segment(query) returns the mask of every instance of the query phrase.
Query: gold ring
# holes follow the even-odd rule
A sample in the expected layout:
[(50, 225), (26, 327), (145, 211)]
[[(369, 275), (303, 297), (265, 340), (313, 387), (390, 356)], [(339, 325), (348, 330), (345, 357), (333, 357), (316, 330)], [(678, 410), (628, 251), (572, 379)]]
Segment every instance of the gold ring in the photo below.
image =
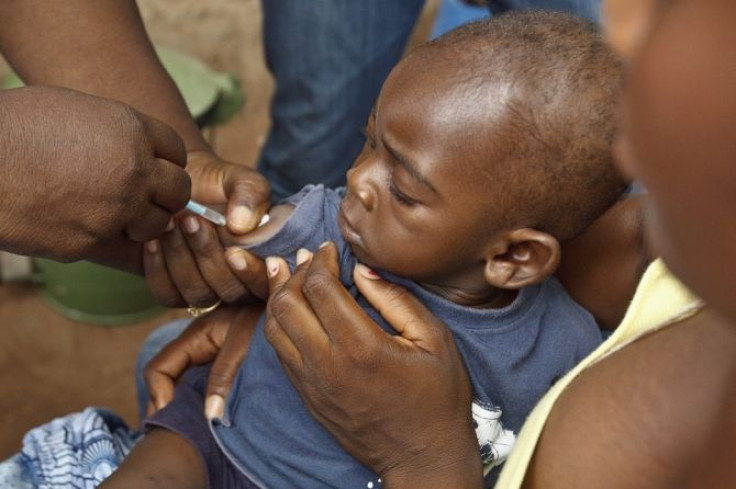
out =
[(190, 305), (187, 309), (188, 313), (193, 317), (196, 318), (202, 315), (212, 311), (219, 307), (223, 301), (219, 300), (214, 304), (207, 307), (198, 307)]

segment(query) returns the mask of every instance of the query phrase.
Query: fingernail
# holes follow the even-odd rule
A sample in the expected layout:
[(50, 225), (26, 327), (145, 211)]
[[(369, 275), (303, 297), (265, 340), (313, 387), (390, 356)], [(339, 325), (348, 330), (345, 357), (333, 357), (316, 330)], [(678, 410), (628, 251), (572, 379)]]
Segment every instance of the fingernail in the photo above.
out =
[(211, 420), (217, 418), (222, 418), (224, 414), (224, 398), (219, 395), (210, 395), (205, 402), (205, 415), (208, 420)]
[(252, 211), (248, 207), (244, 206), (236, 206), (230, 214), (230, 220), (236, 229), (244, 229), (248, 224), (252, 218)]
[(238, 249), (237, 251), (233, 251), (228, 253), (226, 257), (227, 260), (233, 269), (240, 271), (244, 271), (247, 267), (247, 262), (244, 257), (242, 253)]
[(196, 217), (191, 216), (187, 216), (183, 218), (182, 223), (185, 231), (189, 234), (195, 234), (199, 230), (200, 226), (198, 221)]
[(157, 411), (162, 409), (166, 407), (167, 403), (167, 402), (162, 399), (158, 400), (156, 400), (154, 401), (156, 408)]
[(166, 232), (169, 232), (173, 230), (175, 226), (175, 221), (174, 217), (170, 217), (170, 218), (165, 229)]
[(368, 267), (360, 263), (356, 263), (355, 269), (358, 273), (367, 278), (371, 280), (375, 280), (380, 279), (380, 276), (374, 271)]
[(302, 248), (297, 251), (296, 258), (296, 264), (297, 266), (302, 264), (306, 262), (312, 255), (313, 254), (306, 249)]
[(323, 243), (319, 245), (319, 249), (323, 249), (324, 248), (331, 243), (329, 242), (331, 241), (327, 241), (323, 242)]
[(279, 271), (279, 263), (277, 259), (273, 257), (267, 257), (265, 261), (266, 263), (267, 268), (269, 277), (273, 277), (277, 275)]
[(148, 252), (152, 254), (153, 254), (157, 253), (159, 249), (159, 245), (158, 240), (153, 240), (146, 242), (145, 247)]

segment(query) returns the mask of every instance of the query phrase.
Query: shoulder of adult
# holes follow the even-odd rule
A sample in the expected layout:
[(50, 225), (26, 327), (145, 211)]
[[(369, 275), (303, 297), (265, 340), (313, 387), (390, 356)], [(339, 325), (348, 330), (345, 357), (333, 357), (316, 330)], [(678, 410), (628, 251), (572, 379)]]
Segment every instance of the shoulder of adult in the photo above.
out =
[(690, 487), (734, 487), (736, 476), (731, 467), (732, 454), (736, 452), (736, 423), (732, 415), (736, 400), (736, 329), (705, 308), (687, 319), (642, 337), (580, 373), (561, 394), (549, 416), (528, 469), (524, 488), (604, 488), (641, 487), (643, 480), (648, 488)]

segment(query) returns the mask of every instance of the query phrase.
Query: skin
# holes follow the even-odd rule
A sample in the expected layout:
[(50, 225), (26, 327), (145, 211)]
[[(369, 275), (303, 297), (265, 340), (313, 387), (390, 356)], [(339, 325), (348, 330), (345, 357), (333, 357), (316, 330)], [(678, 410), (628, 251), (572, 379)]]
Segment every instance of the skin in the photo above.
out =
[[(628, 134), (623, 141), (633, 159), (625, 163), (652, 190), (646, 220), (654, 247), (717, 311), (706, 311), (637, 342), (586, 371), (561, 397), (547, 424), (528, 476), (525, 487), (732, 487), (735, 482), (729, 456), (736, 446), (736, 431), (731, 413), (736, 400), (734, 389), (734, 315), (732, 301), (723, 298), (736, 284), (736, 274), (730, 264), (732, 253), (718, 248), (733, 242), (733, 187), (730, 194), (724, 191), (733, 181), (732, 138), (722, 132), (733, 125), (732, 95), (730, 73), (720, 66), (733, 42), (734, 5), (728, 1), (659, 2), (659, 15), (650, 16), (649, 34), (630, 44), (637, 55), (631, 62), (630, 91), (627, 103)], [(710, 89), (673, 95), (697, 85)], [(619, 1), (616, 8), (636, 8), (633, 2)], [(718, 237), (703, 239), (710, 228), (719, 230)], [(699, 66), (682, 74), (677, 68)], [(316, 379), (304, 377), (303, 384), (315, 383)]]
[[(736, 274), (730, 264), (731, 252), (719, 248), (733, 242), (733, 192), (732, 137), (722, 132), (733, 126), (733, 97), (731, 72), (721, 69), (733, 43), (734, 5), (726, 0), (683, 0), (658, 3), (662, 10), (645, 25), (648, 35), (631, 44), (632, 53), (630, 93), (627, 101), (628, 135), (623, 141), (630, 158), (625, 165), (637, 173), (652, 191), (647, 218), (649, 236), (670, 265), (715, 307), (644, 338), (590, 368), (570, 385), (553, 409), (526, 480), (526, 487), (734, 487), (732, 456), (736, 447), (736, 430), (732, 414), (736, 401), (734, 326), (736, 319), (731, 301), (723, 299), (736, 286)], [(337, 416), (325, 424), (351, 453), (400, 474), (405, 467), (408, 475), (387, 481), (387, 487), (439, 487), (449, 479), (453, 487), (477, 487), (479, 480), (467, 481), (468, 467), (451, 464), (442, 467), (442, 473), (422, 479), (392, 449), (393, 436), (370, 440), (370, 448), (360, 439), (361, 427), (369, 427), (378, 414), (393, 413), (407, 421), (443, 419), (453, 413), (414, 412), (406, 416), (401, 400), (426, 387), (413, 384), (398, 399), (379, 396), (397, 377), (386, 377), (377, 391), (362, 389), (359, 396), (331, 388), (346, 380), (339, 377), (330, 385), (310, 367), (321, 359), (313, 353), (317, 342), (309, 335), (292, 333), (305, 320), (328, 330), (336, 326), (358, 337), (374, 326), (359, 317), (356, 306), (341, 295), (341, 289), (324, 260), (315, 258), (299, 280), (308, 286), (282, 289), (284, 307), (271, 307), (275, 345), (289, 372), (308, 405), (334, 404), (334, 410), (352, 414), (349, 420)], [(375, 306), (411, 310), (403, 319), (404, 326), (426, 321), (425, 312), (394, 287), (373, 296)], [(433, 355), (425, 355), (427, 376), (441, 400), (463, 379), (461, 375), (438, 386), (451, 366), (439, 373)], [(372, 345), (370, 368), (395, 362), (392, 343), (388, 340)], [(429, 468), (445, 450), (441, 443), (420, 449), (412, 459), (426, 461)], [(334, 356), (357, 359), (365, 354), (359, 342), (331, 351)], [(367, 399), (384, 408), (366, 413), (356, 407), (356, 397)], [(618, 8), (636, 8), (634, 0), (609, 1)], [(370, 369), (356, 361), (349, 370), (351, 376)], [(403, 443), (422, 440), (423, 433), (407, 432)], [(703, 239), (710, 228), (719, 230), (719, 236)], [(709, 90), (692, 90), (694, 80)], [(280, 330), (291, 342), (279, 344)], [(475, 445), (475, 440), (462, 438), (468, 446)], [(378, 279), (369, 282), (375, 286), (382, 282)], [(610, 30), (624, 27), (608, 24)]]
[[(388, 78), (368, 125), (366, 146), (348, 176), (348, 190), (341, 208), (341, 230), (361, 260), (371, 266), (408, 276), (456, 301), (478, 306), (509, 300), (492, 287), (493, 282), (510, 287), (540, 281), (556, 263), (560, 245), (549, 246), (540, 233), (524, 229), (487, 230), (488, 216), (505, 214), (503, 190), (488, 192), (493, 183), (490, 171), (478, 176), (479, 154), (494, 153), (487, 134), (493, 131), (496, 123), (486, 115), (495, 111), (476, 102), (466, 103), (451, 66), (434, 67), (430, 59), (416, 55), (403, 62)], [(333, 304), (347, 303), (349, 296), (340, 285), (335, 298), (327, 296), (338, 281), (334, 246), (319, 252), (316, 266), (323, 272), (302, 271), (270, 300), (269, 310), (274, 317), (265, 331), (314, 416), (331, 430), (348, 450), (379, 473), (387, 487), (434, 481), (448, 473), (447, 483), (457, 480), (457, 470), (444, 470), (447, 465), (463, 468), (463, 486), (476, 487), (481, 479), (479, 460), (472, 429), (466, 410), (457, 407), (470, 405), (467, 383), (437, 382), (440, 389), (451, 384), (462, 391), (439, 391), (429, 397), (449, 401), (433, 403), (423, 419), (444, 419), (447, 424), (431, 423), (429, 429), (408, 423), (405, 416), (386, 418), (380, 413), (392, 412), (385, 400), (413, 394), (414, 403), (403, 403), (407, 413), (416, 409), (425, 393), (408, 385), (396, 385), (394, 396), (379, 396), (375, 406), (367, 407), (364, 400), (358, 404), (360, 386), (398, 375), (411, 385), (410, 369), (423, 376), (452, 361), (458, 371), (442, 372), (447, 379), (465, 374), (450, 334), (414, 300), (409, 307), (381, 306), (390, 321), (402, 328), (396, 338), (379, 331), (351, 299), (338, 318), (323, 315), (307, 318), (313, 309), (300, 302), (314, 300), (311, 305), (330, 304), (325, 310), (335, 315)], [(172, 399), (175, 379), (187, 366), (214, 358), (213, 344), (228, 345), (237, 338), (241, 346), (230, 350), (245, 353), (253, 324), (237, 319), (233, 308), (198, 321), (149, 365), (144, 376), (151, 389), (154, 407), (160, 408)], [(220, 413), (239, 358), (212, 378), (207, 393), (207, 416)], [(404, 290), (375, 280), (382, 293), (371, 293), (371, 272), (365, 270), (355, 278), (361, 290), (380, 304), (384, 295), (400, 293), (399, 304), (409, 297)], [(635, 242), (637, 227), (601, 227), (621, 239), (612, 242), (600, 237), (586, 248), (617, 250), (616, 244)], [(392, 357), (406, 361), (375, 374), (382, 362), (374, 362), (372, 351), (392, 350)], [(446, 449), (432, 461), (412, 457), (432, 446), (442, 446)], [(627, 222), (618, 216), (636, 214), (637, 205), (628, 205), (621, 211), (612, 212), (607, 222)], [(284, 277), (284, 263), (271, 260), (268, 266), (271, 277)], [(371, 332), (343, 328), (345, 321), (361, 321)], [(242, 239), (260, 240), (270, 229), (260, 229)], [(404, 318), (420, 311), (423, 319), (405, 325)], [(364, 417), (353, 424), (350, 414), (358, 408)], [(436, 143), (449, 140), (459, 143), (456, 148)], [(348, 372), (366, 373), (362, 382)], [(373, 450), (381, 443), (391, 454)], [(434, 76), (416, 76), (429, 69)], [(264, 228), (279, 225), (277, 217)], [(421, 251), (409, 245), (422, 241)], [(325, 388), (340, 399), (324, 395)], [(351, 431), (338, 429), (350, 422)], [(324, 375), (332, 385), (317, 380)], [(438, 102), (436, 93), (448, 94)], [(301, 352), (305, 342), (312, 346)]]
[[(339, 283), (336, 248), (330, 243), (319, 249), (313, 259), (307, 257), (290, 279), (287, 265), (280, 259), (269, 259), (269, 274), (272, 291), (265, 334), (280, 356), (285, 371), (304, 398), (311, 413), (359, 460), (380, 474), (383, 487), (481, 487), (481, 468), (471, 419), (467, 414), (472, 394), (464, 365), (449, 331), (404, 289), (384, 281), (365, 266), (358, 267), (354, 274), (355, 282), (369, 301), (383, 302), (390, 296), (396, 303), (384, 303), (381, 312), (388, 321), (401, 327), (397, 336), (387, 335), (357, 306), (344, 288), (324, 285)], [(335, 315), (352, 318), (354, 328), (345, 328), (345, 322), (328, 320)], [(432, 458), (415, 456), (437, 446), (444, 447)], [(415, 380), (430, 375), (435, 380), (417, 389)], [(360, 392), (384, 390), (385, 395), (366, 399)], [(390, 352), (391, 362), (382, 361), (382, 352)], [(374, 451), (380, 445), (392, 453), (387, 458), (382, 450)], [(392, 377), (399, 381), (388, 385), (383, 381)]]
[[(648, 41), (642, 45), (632, 63), (626, 116), (627, 122), (626, 138), (631, 146), (631, 159), (623, 163), (640, 178), (652, 194), (645, 213), (648, 236), (674, 272), (725, 316), (736, 319), (736, 307), (732, 294), (736, 281), (736, 259), (729, 246), (736, 238), (736, 230), (732, 217), (736, 202), (733, 183), (736, 179), (736, 170), (730, 162), (736, 149), (736, 143), (731, 136), (736, 120), (736, 100), (730, 89), (736, 81), (736, 69), (730, 61), (734, 54), (724, 46), (733, 46), (736, 38), (733, 28), (736, 6), (726, 1), (709, 1), (702, 5), (692, 1), (680, 1), (661, 11)], [(692, 95), (689, 90), (694, 87), (708, 87)], [(690, 68), (683, 71), (683, 63)]]
[[(565, 245), (564, 258), (556, 275), (575, 300), (589, 310), (603, 328), (614, 329), (620, 322), (632, 297), (648, 257), (641, 245), (641, 198), (632, 198), (615, 205), (595, 222), (580, 236)], [(189, 366), (213, 362), (206, 392), (207, 401), (205, 412), (208, 418), (221, 417), (224, 403), (240, 364), (239, 359), (245, 355), (254, 324), (235, 319), (241, 307), (224, 307), (213, 313), (200, 317), (179, 337), (149, 363), (144, 375), (153, 405), (160, 409), (171, 401), (176, 381)], [(230, 261), (234, 256), (247, 265), (242, 270), (232, 267), (240, 282), (252, 284), (251, 293), (265, 301), (269, 296), (265, 265), (262, 260), (242, 249), (228, 249), (227, 256)], [(356, 315), (347, 313), (335, 317), (325, 316), (320, 320), (350, 323)], [(380, 294), (374, 294), (376, 307), (388, 308), (379, 300)], [(322, 284), (325, 289), (338, 286), (335, 281)], [(352, 304), (357, 314), (358, 305)], [(220, 242), (212, 237), (214, 245)], [(364, 296), (368, 293), (361, 289)]]
[[(505, 108), (496, 104), (497, 96), (480, 103), (468, 96), (468, 86), (456, 77), (457, 66), (420, 51), (400, 63), (387, 79), (366, 128), (366, 144), (347, 176), (346, 194), (341, 203), (338, 220), (341, 233), (359, 260), (368, 266), (414, 280), (441, 296), (460, 304), (478, 307), (497, 307), (510, 303), (519, 287), (543, 280), (557, 264), (560, 246), (553, 237), (537, 231), (507, 225), (488, 230), (488, 222), (501, 222), (501, 216), (513, 215), (508, 192), (494, 181), (494, 172), (504, 171), (481, 156), (494, 153), (495, 141), (487, 135), (496, 132), (497, 121), (486, 114), (497, 113), (499, 119), (505, 118)], [(270, 223), (243, 237), (223, 235), (226, 244), (239, 245), (260, 241), (275, 233), (291, 211), (279, 206), (272, 210)], [(491, 92), (504, 89), (489, 82), (487, 89)]]
[[(366, 129), (366, 146), (348, 174), (347, 191), (342, 203), (338, 220), (343, 235), (360, 261), (369, 266), (415, 280), (427, 288), (457, 303), (479, 307), (507, 305), (513, 298), (515, 290), (526, 284), (541, 281), (556, 264), (560, 248), (554, 239), (542, 233), (517, 229), (512, 226), (488, 230), (487, 222), (500, 222), (502, 216), (512, 213), (505, 190), (494, 184), (494, 166), (484, 162), (481, 155), (494, 154), (494, 140), (487, 135), (495, 133), (497, 122), (487, 114), (497, 112), (502, 119), (506, 110), (491, 102), (481, 103), (468, 96), (467, 87), (457, 79), (455, 67), (450, 63), (439, 64), (432, 56), (420, 51), (406, 59), (394, 69), (384, 85)], [(486, 88), (491, 92), (504, 88), (491, 85)]]
[[(336, 379), (337, 383), (309, 384), (308, 406), (320, 421), (342, 426), (350, 423), (351, 429), (339, 432), (338, 440), (362, 461), (373, 467), (379, 464), (383, 487), (481, 487), (481, 468), (472, 425), (467, 413), (471, 398), (471, 391), (463, 363), (448, 330), (403, 289), (376, 278), (366, 269), (355, 275), (356, 282), (369, 299), (382, 299), (393, 294), (399, 307), (386, 309), (388, 319), (394, 324), (406, 325), (398, 337), (387, 335), (370, 320), (341, 286), (324, 288), (324, 279), (339, 284), (335, 245), (329, 244), (319, 250), (313, 260), (304, 252), (292, 280), (283, 259), (268, 259), (270, 293), (273, 297), (268, 313), (288, 311), (303, 327), (281, 329), (274, 318), (269, 319), (266, 333), (271, 341), (294, 354), (283, 366), (299, 390), (308, 385), (299, 381), (303, 375)], [(181, 450), (189, 457), (194, 448), (177, 435), (169, 433), (167, 439), (136, 446), (134, 453), (102, 487), (128, 487), (134, 476), (139, 487), (161, 487), (154, 482), (140, 481), (141, 475), (151, 472), (151, 458), (159, 451)], [(294, 294), (301, 295), (303, 289), (339, 295), (319, 300), (327, 310), (327, 319), (336, 311), (330, 304), (346, 305), (337, 312), (347, 314), (364, 328), (344, 329), (345, 317), (327, 322), (294, 299)], [(202, 473), (199, 464), (181, 464), (174, 459), (156, 463), (155, 471), (158, 478), (181, 477), (185, 480), (198, 480)], [(393, 386), (390, 395), (375, 397), (375, 403), (361, 403), (360, 410), (364, 415), (353, 418), (357, 400), (364, 388), (381, 389), (383, 376), (399, 377), (404, 381)], [(384, 363), (368, 354), (374, 345), (383, 352), (386, 342), (390, 342), (393, 357), (401, 363)], [(438, 391), (429, 393), (426, 386), (419, 388), (413, 380), (419, 376), (436, 375)], [(371, 448), (390, 438), (392, 457), (375, 457)], [(244, 326), (254, 323), (247, 319), (237, 321), (227, 334), (238, 334), (246, 345), (250, 338), (243, 336)], [(296, 338), (309, 339), (315, 348), (300, 353), (291, 341)], [(402, 415), (382, 416), (395, 410), (395, 401), (409, 395), (414, 401), (399, 404), (404, 411)], [(415, 456), (438, 444), (444, 448), (432, 459)], [(351, 410), (343, 410), (343, 401), (351, 398), (353, 406)], [(429, 396), (439, 402), (428, 403), (415, 401)], [(355, 368), (361, 379), (346, 374)], [(414, 423), (406, 421), (423, 410)], [(424, 419), (434, 419), (437, 423), (425, 424)], [(325, 388), (333, 395), (324, 397)], [(370, 412), (371, 422), (365, 422)]]
[(592, 313), (601, 329), (613, 330), (620, 324), (638, 283), (651, 258), (651, 252), (647, 250), (643, 241), (642, 219), (642, 198), (638, 195), (621, 200), (595, 221), (577, 238), (566, 243), (563, 247), (562, 260), (555, 275), (575, 301)]
[[(69, 261), (92, 256), (105, 257), (105, 249), (113, 244), (131, 244), (150, 239), (162, 233), (172, 215), (185, 205), (190, 193), (190, 179), (185, 171), (186, 153), (182, 142), (172, 129), (119, 103), (60, 88), (34, 87), (2, 92), (0, 107), (0, 159), (3, 175), (0, 190), (5, 197), (0, 213), (0, 248), (14, 252)], [(106, 165), (99, 165), (100, 149), (80, 142), (81, 135), (92, 134), (105, 145)]]
[[(196, 319), (192, 323), (178, 338), (167, 345), (145, 368), (144, 377), (147, 385), (153, 394), (149, 403), (148, 416), (164, 407), (173, 399), (177, 379), (190, 366), (212, 362), (208, 383), (208, 396), (217, 395), (223, 400), (228, 392), (220, 387), (225, 383), (229, 389), (236, 372), (245, 357), (255, 325), (266, 307), (261, 304), (256, 304), (249, 307), (224, 307)], [(183, 344), (193, 348), (182, 347)]]
[[(524, 488), (672, 488), (733, 488), (736, 478), (730, 468), (732, 461), (718, 460), (718, 449), (732, 454), (736, 443), (736, 428), (732, 419), (736, 380), (736, 336), (731, 325), (710, 311), (704, 311), (689, 319), (638, 341), (584, 372), (559, 399), (546, 425), (526, 477)], [(560, 453), (559, 446), (566, 446), (564, 453)]]
[[(389, 76), (366, 128), (367, 140), (365, 148), (348, 173), (347, 193), (342, 203), (339, 220), (342, 233), (360, 260), (370, 266), (415, 280), (444, 297), (461, 304), (480, 307), (498, 307), (510, 303), (519, 287), (540, 281), (554, 270), (559, 259), (559, 245), (553, 237), (535, 230), (510, 226), (489, 231), (486, 222), (499, 222), (501, 217), (510, 214), (510, 200), (502, 188), (494, 188), (493, 173), (480, 155), (494, 153), (494, 140), (484, 136), (495, 131), (496, 120), (487, 116), (493, 112), (502, 120), (506, 110), (489, 101), (480, 103), (467, 97), (468, 86), (458, 79), (452, 64), (440, 64), (430, 56), (415, 54), (402, 62)], [(192, 281), (190, 270), (198, 268), (211, 283), (233, 283), (230, 271), (218, 278), (210, 262), (224, 259), (210, 255), (199, 258), (180, 253), (193, 240), (212, 236), (211, 226), (196, 225), (184, 227), (184, 238), (176, 228), (162, 238), (164, 262), (171, 278), (169, 284), (156, 287), (170, 289), (172, 298), (182, 285)], [(257, 232), (244, 237), (222, 236), (226, 245), (242, 244), (262, 236)], [(150, 283), (166, 283), (166, 276), (147, 266)], [(205, 303), (214, 296), (184, 297), (190, 302)], [(209, 251), (217, 252), (219, 246), (210, 241)], [(504, 90), (505, 86), (488, 86), (489, 91)], [(446, 93), (439, 102), (435, 93)], [(452, 146), (441, 141), (454, 141)], [(237, 296), (231, 293), (228, 302)]]
[(165, 430), (155, 429), (141, 440), (124, 464), (98, 487), (109, 489), (124, 489), (132, 487), (143, 489), (167, 488), (188, 489), (207, 488), (206, 471), (203, 460), (194, 447), (181, 437)]
[[(735, 9), (731, 2), (682, 0), (675, 2), (652, 2), (645, 15), (636, 22), (633, 33), (641, 33), (626, 43), (615, 43), (621, 51), (632, 53), (627, 100), (625, 106), (626, 128), (622, 137), (621, 165), (641, 179), (650, 191), (645, 216), (648, 238), (673, 270), (715, 308), (640, 340), (583, 373), (560, 398), (547, 422), (524, 487), (662, 487), (732, 488), (736, 481), (728, 455), (736, 451), (736, 428), (732, 415), (736, 399), (736, 313), (730, 296), (736, 284), (736, 270), (728, 244), (733, 242), (736, 229), (731, 218), (736, 207), (733, 197), (733, 141), (727, 129), (734, 127), (736, 100), (730, 88), (736, 78), (723, 61), (733, 56)], [(629, 24), (610, 22), (611, 40), (624, 39)], [(608, 11), (636, 8), (633, 1), (609, 1)], [(599, 471), (602, 459), (607, 469), (604, 478)], [(580, 442), (585, 439), (596, 439), (595, 445)], [(566, 446), (564, 457), (558, 447)]]
[[(241, 233), (255, 226), (268, 204), (268, 185), (261, 176), (244, 166), (223, 161), (213, 154), (202, 138), (173, 82), (158, 61), (133, 1), (95, 0), (73, 0), (67, 3), (44, 0), (10, 1), (0, 4), (0, 14), (6, 23), (0, 34), (0, 49), (27, 85), (53, 85), (123, 102), (139, 112), (110, 103), (106, 106), (95, 97), (83, 102), (83, 96), (46, 95), (45, 101), (55, 108), (56, 121), (36, 98), (42, 88), (24, 89), (12, 94), (16, 103), (7, 105), (3, 121), (15, 128), (13, 153), (2, 156), (4, 175), (13, 175), (15, 183), (30, 191), (17, 199), (38, 207), (47, 197), (45, 189), (24, 169), (33, 164), (44, 163), (41, 184), (45, 175), (54, 176), (53, 185), (63, 194), (74, 194), (90, 202), (60, 201), (52, 211), (58, 222), (82, 222), (81, 228), (43, 227), (42, 222), (24, 221), (33, 242), (9, 243), (17, 251), (33, 252), (40, 244), (38, 236), (55, 230), (67, 236), (80, 231), (91, 244), (70, 243), (71, 251), (41, 250), (42, 254), (65, 260), (84, 257), (133, 271), (142, 271), (140, 244), (120, 238), (130, 225), (143, 227), (145, 232), (131, 235), (139, 241), (156, 237), (166, 228), (158, 212), (153, 212), (137, 201), (161, 194), (177, 204), (162, 207), (169, 214), (182, 208), (190, 193), (189, 185), (183, 185), (173, 170), (164, 178), (153, 159), (154, 149), (164, 143), (159, 133), (151, 134), (149, 118), (156, 118), (171, 126), (181, 138), (186, 149), (192, 197), (204, 203), (227, 207), (228, 225), (234, 233)], [(102, 192), (119, 206), (131, 200), (134, 205), (133, 211), (101, 207), (93, 198)], [(39, 153), (38, 141), (53, 142), (53, 158)], [(183, 285), (186, 294), (203, 295), (212, 289), (191, 291), (191, 287), (203, 287), (192, 281), (193, 286)], [(74, 115), (74, 132), (66, 128), (69, 113)], [(105, 154), (106, 167), (99, 165), (99, 154)], [(0, 235), (4, 246), (18, 231), (9, 237)], [(87, 142), (84, 146), (74, 143), (81, 138)], [(140, 151), (141, 143), (146, 143), (149, 149)], [(166, 295), (155, 288), (156, 297)], [(117, 233), (116, 241), (107, 239)]]
[[(494, 132), (496, 119), (504, 119), (504, 110), (479, 103), (476, 97), (468, 104), (450, 66), (435, 67), (430, 59), (416, 53), (401, 64), (389, 78), (366, 127), (367, 142), (348, 178), (348, 194), (341, 209), (344, 233), (364, 263), (415, 279), (456, 302), (477, 305), (508, 302), (514, 290), (549, 274), (559, 259), (559, 246), (552, 237), (529, 229), (487, 230), (487, 216), (503, 214), (504, 192), (487, 192), (493, 185), (492, 171), (478, 176), (479, 154), (493, 153), (493, 143), (477, 134)], [(646, 260), (641, 248), (639, 200), (633, 199), (611, 209), (587, 232), (566, 244), (566, 257), (556, 275), (576, 300), (592, 312), (602, 327), (613, 330), (623, 316)], [(175, 229), (166, 234), (170, 247), (160, 254), (161, 267), (169, 266), (173, 280), (166, 274), (148, 273), (149, 281), (158, 279), (173, 296), (178, 297), (177, 284), (191, 282), (190, 270), (199, 268), (209, 281), (226, 290), (233, 284), (250, 283), (249, 293), (262, 299), (268, 298), (262, 275), (256, 283), (264, 263), (238, 247), (228, 249), (223, 258), (216, 230), (211, 225), (196, 225), (182, 233)], [(174, 381), (186, 367), (164, 352), (150, 365), (151, 397), (157, 406), (170, 402)], [(208, 389), (209, 405), (221, 406), (235, 374), (235, 369), (214, 371)], [(240, 237), (219, 233), (223, 243), (247, 244), (267, 238), (260, 228)], [(176, 339), (175, 347), (198, 359), (205, 359), (194, 336)], [(226, 260), (232, 271), (221, 275), (214, 263)], [(279, 206), (272, 208), (270, 227), (278, 222)], [(457, 148), (435, 143), (443, 140), (457, 141)], [(437, 92), (448, 93), (445, 103), (438, 103)], [(183, 252), (188, 247), (196, 250), (195, 260)], [(447, 168), (470, 168), (467, 172), (451, 171)], [(247, 342), (229, 351), (246, 350)], [(432, 69), (432, 77), (416, 75)], [(231, 323), (216, 321), (219, 327), (230, 327)], [(457, 240), (438, 239), (447, 235), (457, 236)], [(418, 251), (412, 244), (416, 241), (424, 244)], [(416, 81), (432, 78), (432, 84)], [(478, 209), (474, 215), (466, 209)], [(217, 410), (207, 412), (212, 417)]]

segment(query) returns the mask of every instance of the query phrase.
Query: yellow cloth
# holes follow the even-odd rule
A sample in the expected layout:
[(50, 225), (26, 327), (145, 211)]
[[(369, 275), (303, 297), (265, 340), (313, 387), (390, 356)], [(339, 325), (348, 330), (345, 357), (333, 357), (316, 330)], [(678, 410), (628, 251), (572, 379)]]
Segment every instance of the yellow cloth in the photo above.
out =
[(702, 302), (690, 292), (671, 273), (659, 258), (650, 265), (640, 281), (635, 295), (622, 322), (610, 337), (565, 376), (557, 382), (539, 402), (524, 424), (496, 485), (496, 489), (516, 489), (521, 486), (537, 442), (553, 406), (560, 395), (573, 379), (585, 369), (610, 354), (628, 345), (641, 336), (677, 322), (693, 314), (702, 307)]

